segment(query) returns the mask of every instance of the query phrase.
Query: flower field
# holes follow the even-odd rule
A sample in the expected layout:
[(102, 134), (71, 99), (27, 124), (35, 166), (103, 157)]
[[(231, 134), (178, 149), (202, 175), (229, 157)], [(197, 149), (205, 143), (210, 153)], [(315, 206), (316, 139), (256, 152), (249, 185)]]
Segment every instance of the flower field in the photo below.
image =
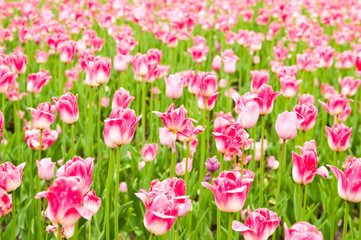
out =
[(315, 240), (331, 239), (361, 240), (361, 127), (361, 2), (356, 0), (262, 0), (131, 0), (63, 0), (0, 1), (0, 138), (0, 239), (39, 240), (57, 239), (90, 240), (176, 239)]

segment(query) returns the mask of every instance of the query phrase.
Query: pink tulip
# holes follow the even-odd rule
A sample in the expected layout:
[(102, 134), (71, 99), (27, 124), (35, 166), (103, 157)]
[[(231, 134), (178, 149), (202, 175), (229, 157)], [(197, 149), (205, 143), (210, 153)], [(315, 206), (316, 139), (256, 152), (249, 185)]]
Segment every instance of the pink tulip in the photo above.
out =
[(320, 46), (315, 49), (316, 56), (318, 57), (318, 67), (321, 68), (329, 68), (332, 66), (333, 62), (333, 58), (335, 50), (330, 46)]
[(128, 64), (130, 60), (130, 57), (128, 55), (116, 54), (113, 61), (114, 69), (116, 71), (123, 72), (127, 70)]
[(239, 115), (237, 119), (237, 122), (239, 122), (243, 128), (248, 129), (253, 128), (257, 122), (259, 117), (260, 111), (258, 103), (256, 101), (256, 96), (255, 94), (247, 93), (245, 95), (241, 96), (235, 93), (232, 97), (236, 104), (235, 110)]
[(50, 180), (53, 178), (54, 174), (55, 161), (54, 163), (53, 161), (52, 163), (51, 158), (44, 158), (40, 161), (36, 160), (36, 162), (38, 169), (38, 174), (40, 179), (46, 180)]
[(199, 125), (196, 127), (195, 128), (192, 121), (190, 121), (186, 123), (186, 127), (182, 130), (183, 131), (177, 132), (177, 139), (182, 142), (190, 142), (197, 138), (198, 133), (205, 131), (203, 127)]
[(323, 177), (328, 177), (328, 173), (327, 169), (323, 166), (317, 169), (316, 168), (318, 163), (318, 159), (316, 149), (316, 144), (314, 140), (309, 141), (311, 142), (305, 142), (303, 147), (300, 147), (301, 151), (301, 156), (292, 151), (292, 173), (293, 179), (296, 183), (305, 185), (309, 184), (313, 181), (315, 174), (319, 175)]
[(352, 131), (352, 129), (341, 123), (342, 124), (337, 124), (332, 127), (332, 130), (331, 128), (327, 126), (326, 127), (325, 126), (328, 143), (329, 146), (332, 151), (336, 151), (341, 152), (346, 151), (350, 144), (350, 139)]
[(342, 114), (345, 110), (346, 106), (349, 101), (343, 94), (337, 95), (339, 94), (334, 94), (328, 99), (327, 104), (319, 100), (319, 102), (326, 110), (330, 115), (336, 116)]
[(183, 105), (179, 108), (175, 109), (175, 108), (174, 104), (171, 104), (167, 111), (165, 113), (161, 113), (156, 111), (153, 111), (157, 116), (161, 118), (163, 122), (165, 127), (169, 129), (174, 135), (178, 132), (183, 130), (186, 126), (187, 122), (192, 121), (192, 119), (188, 118), (186, 118), (187, 112)]
[(304, 104), (309, 105), (313, 105), (315, 101), (315, 97), (313, 95), (309, 94), (298, 94), (299, 104), (300, 105)]
[(104, 141), (106, 145), (110, 148), (117, 148), (118, 145), (113, 142), (110, 137), (110, 133), (109, 122), (105, 121), (104, 124), (104, 131), (103, 129), (104, 135)]
[(274, 156), (271, 156), (267, 158), (267, 167), (271, 168), (272, 169), (278, 169), (279, 167), (279, 161), (276, 160)]
[(83, 206), (81, 205), (83, 198), (83, 188), (79, 181), (79, 179), (74, 177), (61, 177), (54, 180), (53, 184), (51, 185), (47, 191), (40, 192), (34, 197), (37, 199), (43, 197), (47, 198), (48, 202), (48, 206), (45, 212), (47, 218), (55, 225), (70, 226), (74, 224), (82, 217), (86, 218), (87, 220), (91, 220), (92, 212)]
[(55, 121), (55, 114), (54, 116), (55, 110), (55, 106), (50, 104), (49, 102), (45, 102), (47, 103), (42, 103), (38, 105), (37, 109), (32, 108), (28, 108), (31, 112), (33, 120), (33, 127), (39, 129), (44, 129), (49, 128), (51, 124)]
[(185, 158), (180, 162), (176, 163), (175, 170), (177, 176), (183, 176), (185, 174), (186, 168), (188, 173), (191, 172), (192, 168), (193, 160), (194, 159), (190, 158), (188, 160), (188, 167), (186, 167), (186, 161), (187, 159)]
[(120, 190), (122, 193), (126, 193), (128, 191), (127, 184), (126, 182), (121, 182), (119, 188), (120, 186)]
[(173, 178), (171, 179), (167, 179), (161, 182), (158, 180), (153, 180), (150, 187), (149, 192), (143, 189), (138, 193), (136, 193), (136, 196), (141, 199), (144, 204), (146, 208), (146, 212), (144, 218), (144, 224), (147, 230), (156, 235), (162, 235), (169, 231), (175, 221), (177, 217), (185, 216), (191, 207), (191, 201), (188, 196), (185, 196), (186, 188), (185, 184), (183, 179)]
[(71, 63), (73, 60), (75, 55), (76, 49), (76, 43), (73, 41), (69, 40), (64, 42), (60, 45), (60, 50), (59, 54), (60, 58), (60, 61), (64, 63)]
[(294, 240), (292, 239), (299, 240), (323, 240), (323, 237), (322, 232), (318, 231), (316, 227), (306, 222), (297, 222), (288, 229), (287, 225), (285, 222), (284, 225), (285, 232), (284, 236), (284, 240)]
[(40, 70), (39, 72), (31, 74), (28, 76), (27, 87), (27, 91), (30, 93), (35, 94), (39, 94), (43, 88), (45, 84), (46, 84), (53, 78), (50, 75), (49, 71), (44, 70)]
[(255, 70), (251, 70), (253, 71), (250, 71), (252, 81), (251, 86), (251, 92), (253, 93), (257, 93), (258, 89), (263, 85), (265, 85), (268, 83), (269, 77), (269, 72), (266, 70), (259, 70), (261, 71)]
[(96, 82), (98, 85), (102, 85), (107, 83), (109, 81), (111, 68), (111, 59), (108, 57), (104, 57), (97, 59), (93, 64), (91, 70), (92, 74), (90, 75), (94, 77), (95, 84)]
[(8, 66), (0, 65), (0, 93), (5, 93), (8, 89), (10, 84), (12, 83), (15, 76), (15, 73), (11, 71), (11, 70)]
[(58, 99), (54, 97), (52, 99), (55, 106), (58, 112), (59, 116), (62, 120), (64, 122), (67, 124), (72, 124), (76, 122), (79, 118), (79, 112), (77, 103), (78, 97), (78, 95), (74, 96), (72, 93), (68, 92), (67, 93), (63, 95)]
[[(217, 97), (218, 99), (219, 92), (217, 92), (212, 95), (213, 96), (207, 97), (206, 97), (200, 94), (202, 93), (198, 93), (197, 98), (197, 102), (199, 109), (204, 110), (205, 106), (207, 111), (211, 111), (214, 107), (216, 103)], [(207, 100), (207, 104), (206, 102)]]
[(273, 92), (272, 87), (268, 85), (263, 85), (258, 89), (257, 94), (257, 101), (259, 105), (260, 109), (260, 115), (266, 115), (272, 112), (275, 99), (282, 93), (278, 92)]
[(20, 93), (19, 90), (19, 85), (17, 81), (15, 81), (15, 83), (11, 85), (6, 93), (6, 95), (10, 101), (15, 102), (15, 101), (19, 101), (24, 98), (23, 97), (27, 96), (27, 93), (24, 92)]
[(93, 171), (94, 163), (94, 158), (90, 158), (82, 159), (81, 157), (75, 156), (73, 159), (68, 161), (62, 166), (57, 170), (56, 175), (57, 178), (62, 177), (77, 177), (83, 188), (84, 194), (85, 194), (89, 191), (92, 180)]
[(266, 240), (274, 233), (278, 226), (281, 220), (281, 218), (277, 216), (277, 214), (265, 208), (260, 208), (252, 212), (249, 209), (247, 210), (248, 214), (245, 224), (237, 221), (233, 221), (232, 230), (241, 232), (245, 240)]
[[(68, 226), (62, 226), (61, 232), (62, 231), (61, 235), (61, 239), (65, 238), (68, 239), (72, 238), (74, 234), (74, 229), (75, 225), (72, 225)], [(50, 225), (46, 227), (46, 231), (49, 233), (54, 233), (54, 236), (57, 237), (58, 226), (54, 226)]]
[(135, 111), (130, 109), (124, 109), (120, 107), (114, 107), (108, 119), (105, 120), (106, 125), (104, 126), (109, 128), (109, 133), (110, 139), (114, 144), (119, 145), (125, 145), (130, 143), (133, 137), (136, 125), (142, 117), (142, 115), (136, 117)]
[(26, 163), (23, 163), (15, 167), (11, 162), (5, 162), (0, 165), (0, 188), (4, 189), (7, 192), (11, 192), (15, 190), (20, 186), (22, 180), (23, 170), (24, 166), (25, 168)]
[(101, 107), (106, 108), (109, 106), (109, 101), (110, 101), (108, 97), (102, 97), (101, 100)]
[(135, 56), (134, 55), (130, 61), (132, 65), (134, 73), (138, 76), (142, 76), (142, 77), (148, 74), (148, 62), (147, 55), (139, 53), (138, 52)]
[[(48, 129), (44, 129), (42, 135), (42, 139), (41, 150), (45, 150), (48, 148), (57, 140), (58, 136), (58, 132), (55, 130)], [(25, 133), (25, 140), (28, 145), (31, 149), (38, 150), (39, 150), (40, 132), (40, 130), (26, 130)]]
[(13, 71), (18, 74), (24, 74), (26, 70), (27, 66), (27, 57), (24, 53), (20, 51), (16, 51), (16, 52), (10, 54), (10, 60), (12, 68)]
[(295, 138), (297, 134), (297, 127), (298, 121), (297, 116), (295, 112), (290, 112), (286, 111), (280, 114), (279, 114), (275, 125), (276, 131), (278, 135), (281, 139), (287, 140), (291, 140)]
[(222, 65), (222, 58), (218, 55), (216, 55), (213, 60), (211, 66), (213, 70), (218, 71), (221, 69)]
[(223, 61), (224, 68), (224, 72), (230, 74), (234, 73), (236, 69), (236, 64), (239, 59), (239, 57), (234, 54), (232, 49), (223, 50), (225, 51), (221, 53)]
[(199, 89), (197, 93), (196, 94), (200, 93), (202, 96), (207, 97), (212, 97), (217, 91), (218, 86), (217, 85), (217, 80), (218, 78), (216, 73), (214, 72), (197, 72), (197, 74), (195, 77), (196, 80), (194, 81), (198, 82), (199, 86)]
[(353, 158), (349, 164), (347, 164), (343, 172), (335, 166), (327, 165), (332, 171), (335, 175), (338, 182), (338, 193), (341, 198), (347, 201), (354, 202), (356, 203), (361, 202), (361, 174), (360, 176), (361, 168), (361, 159)]
[(249, 135), (242, 127), (239, 123), (232, 123), (225, 119), (220, 117), (217, 117), (214, 123), (214, 130), (213, 135), (215, 136), (216, 144), (217, 151), (226, 155), (233, 155), (238, 153), (243, 146), (246, 150), (250, 145), (250, 139), (248, 139)]
[(240, 211), (243, 207), (247, 197), (249, 189), (253, 181), (254, 177), (254, 173), (246, 169), (243, 170), (243, 179), (241, 176), (241, 169), (235, 169), (231, 171), (224, 171), (216, 178), (212, 179), (215, 185), (211, 185), (205, 182), (202, 182), (202, 186), (208, 188), (213, 192), (215, 199), (217, 207), (222, 211), (227, 212), (236, 212)]
[(359, 79), (355, 79), (352, 77), (344, 77), (343, 79), (339, 79), (338, 81), (341, 86), (341, 93), (346, 96), (348, 96), (350, 97), (355, 95), (361, 83), (361, 80)]
[(293, 110), (296, 114), (298, 120), (298, 124), (297, 126), (298, 130), (304, 131), (308, 131), (314, 127), (317, 119), (318, 111), (318, 109), (313, 105), (299, 104), (295, 106)]
[[(340, 123), (342, 123), (346, 121), (350, 115), (352, 110), (350, 103), (348, 102), (346, 105), (344, 112), (340, 115), (338, 115), (339, 124)], [(335, 115), (335, 125), (337, 122), (337, 118)]]
[(174, 144), (175, 140), (174, 135), (168, 128), (164, 127), (163, 128), (159, 128), (159, 137), (160, 143), (164, 146), (172, 146)]
[(130, 92), (122, 87), (115, 91), (112, 102), (112, 108), (118, 107), (127, 108), (130, 102), (136, 98), (131, 96), (130, 97)]
[(34, 56), (36, 63), (41, 64), (42, 64), (46, 63), (48, 58), (50, 55), (47, 51), (43, 50), (41, 50), (37, 49), (36, 51), (35, 58)]
[(299, 88), (299, 86), (302, 81), (303, 80), (296, 80), (296, 78), (292, 76), (286, 76), (280, 78), (281, 85), (281, 89), (283, 96), (287, 98), (291, 98), (295, 96), (296, 95)]
[(326, 100), (330, 99), (331, 96), (335, 94), (339, 94), (338, 93), (333, 86), (328, 83), (322, 83), (321, 86), (320, 91), (321, 89), (321, 94)]
[(6, 215), (10, 212), (12, 211), (12, 199), (11, 194), (8, 194), (4, 189), (0, 188), (0, 217), (4, 217)]
[(183, 83), (180, 74), (176, 73), (177, 74), (171, 75), (168, 77), (164, 77), (166, 85), (166, 96), (171, 99), (177, 99), (181, 97), (183, 93)]
[(91, 215), (95, 215), (98, 211), (101, 205), (101, 198), (98, 197), (97, 198), (94, 190), (92, 190), (87, 192), (83, 199), (83, 206), (87, 209), (93, 214)]
[(154, 144), (145, 144), (141, 151), (142, 157), (145, 162), (152, 162), (155, 158), (157, 154), (158, 150), (158, 144), (156, 143), (152, 143)]
[(2, 112), (0, 110), (0, 140), (2, 138), (3, 134), (2, 132), (4, 124), (4, 117)]

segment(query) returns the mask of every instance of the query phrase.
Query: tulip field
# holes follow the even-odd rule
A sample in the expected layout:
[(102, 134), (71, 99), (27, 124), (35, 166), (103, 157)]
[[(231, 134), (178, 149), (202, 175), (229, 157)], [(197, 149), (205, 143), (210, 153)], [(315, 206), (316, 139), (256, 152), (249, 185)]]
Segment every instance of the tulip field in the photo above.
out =
[(361, 14), (361, 2), (357, 0), (146, 0), (5, 0), (0, 3), (0, 240), (49, 240), (53, 239), (94, 240), (160, 239), (169, 240), (236, 240), (334, 240), (361, 240)]

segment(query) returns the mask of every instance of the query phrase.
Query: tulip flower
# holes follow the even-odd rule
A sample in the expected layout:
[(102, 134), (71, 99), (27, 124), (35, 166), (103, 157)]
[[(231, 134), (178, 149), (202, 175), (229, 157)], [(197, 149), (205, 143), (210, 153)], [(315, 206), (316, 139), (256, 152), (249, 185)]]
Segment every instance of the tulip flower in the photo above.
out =
[(224, 171), (216, 178), (212, 179), (215, 185), (211, 185), (205, 182), (202, 182), (202, 186), (208, 188), (213, 192), (218, 209), (225, 212), (236, 212), (240, 211), (243, 207), (247, 197), (249, 189), (253, 181), (254, 177), (254, 173), (246, 169), (243, 170), (243, 179), (241, 176), (241, 169), (235, 169), (231, 171)]
[(280, 77), (281, 89), (282, 93), (284, 97), (289, 98), (291, 98), (295, 96), (299, 88), (300, 83), (301, 85), (302, 80), (296, 80), (296, 77), (290, 76)]
[(186, 189), (186, 185), (182, 179), (174, 178), (169, 178), (161, 182), (158, 180), (153, 180), (150, 187), (149, 192), (143, 189), (138, 193), (134, 194), (141, 199), (145, 206), (146, 210), (144, 218), (144, 222), (145, 228), (153, 234), (158, 235), (162, 235), (169, 231), (175, 221), (177, 217), (185, 216), (191, 207), (191, 201), (188, 196), (185, 196)]
[(259, 70), (261, 71), (255, 70), (251, 70), (253, 71), (250, 71), (252, 83), (251, 81), (251, 92), (253, 93), (257, 93), (258, 89), (263, 85), (265, 85), (268, 83), (269, 77), (269, 72), (266, 70)]
[(331, 96), (335, 94), (337, 95), (338, 93), (333, 86), (328, 83), (322, 83), (320, 88), (321, 92), (321, 94), (326, 100), (330, 99)]
[(304, 104), (309, 105), (313, 105), (315, 101), (315, 97), (311, 94), (298, 94), (299, 104), (300, 105)]
[(259, 117), (260, 111), (258, 103), (256, 101), (256, 96), (253, 94), (249, 93), (242, 96), (239, 95), (235, 93), (232, 97), (236, 104), (235, 110), (239, 115), (237, 119), (237, 122), (239, 122), (243, 128), (248, 129), (253, 128), (257, 122)]
[(120, 107), (114, 107), (108, 119), (105, 120), (105, 127), (109, 128), (109, 133), (110, 139), (114, 144), (119, 145), (125, 145), (130, 143), (133, 138), (134, 133), (136, 125), (142, 117), (142, 115), (136, 117), (134, 110), (128, 109), (124, 109)]
[(234, 54), (232, 49), (223, 50), (225, 51), (221, 53), (223, 61), (224, 68), (224, 72), (230, 74), (234, 73), (236, 69), (236, 64), (239, 59), (239, 57)]
[(112, 101), (112, 108), (118, 107), (127, 108), (130, 102), (136, 98), (132, 96), (130, 96), (130, 92), (122, 87), (115, 91)]
[(157, 116), (161, 118), (163, 122), (165, 127), (167, 128), (174, 134), (183, 130), (186, 126), (187, 122), (192, 121), (192, 119), (188, 118), (186, 118), (187, 112), (183, 105), (179, 108), (175, 109), (175, 108), (174, 104), (171, 104), (167, 111), (165, 113), (161, 113), (156, 111), (153, 111)]
[(4, 189), (0, 188), (0, 218), (5, 216), (6, 215), (10, 212), (12, 211), (12, 201), (11, 194), (8, 194)]
[(10, 84), (12, 83), (15, 76), (15, 73), (11, 71), (11, 70), (8, 66), (2, 65), (0, 65), (0, 93), (4, 93), (7, 92), (8, 89)]
[(315, 125), (317, 118), (318, 113), (318, 109), (313, 105), (303, 104), (299, 104), (295, 106), (293, 110), (296, 114), (298, 120), (297, 129), (303, 131), (308, 131), (312, 129)]
[(175, 150), (175, 142), (174, 135), (168, 128), (164, 127), (163, 128), (159, 128), (159, 137), (160, 143), (164, 146), (172, 146), (172, 152), (176, 151)]
[(16, 52), (10, 54), (10, 60), (12, 68), (13, 71), (18, 74), (24, 74), (26, 70), (27, 66), (27, 57), (24, 53), (20, 51), (16, 51)]
[(67, 124), (72, 124), (76, 122), (79, 118), (79, 113), (77, 101), (78, 99), (78, 95), (74, 96), (72, 93), (68, 92), (62, 96), (58, 99), (54, 97), (52, 99), (55, 106), (58, 112), (59, 116), (62, 120), (64, 122)]
[[(61, 239), (65, 238), (68, 239), (72, 238), (74, 234), (74, 225), (69, 225), (71, 226), (62, 226), (61, 231)], [(55, 237), (57, 237), (58, 233), (58, 226), (57, 226), (50, 225), (46, 227), (46, 231), (49, 233), (54, 233)]]
[(222, 65), (222, 58), (218, 55), (216, 55), (212, 61), (212, 62), (211, 66), (213, 70), (217, 71), (221, 69)]
[(126, 182), (121, 182), (119, 186), (120, 187), (120, 191), (123, 193), (126, 193), (128, 191), (127, 184)]
[(280, 114), (279, 114), (277, 119), (276, 122), (275, 128), (278, 135), (281, 139), (287, 140), (291, 140), (295, 138), (297, 134), (297, 117), (296, 113), (286, 111)]
[(220, 162), (218, 161), (216, 156), (215, 156), (211, 158), (209, 158), (207, 159), (205, 164), (207, 171), (212, 172), (212, 173), (218, 171), (220, 168)]
[(38, 105), (37, 109), (32, 108), (28, 108), (31, 112), (33, 120), (33, 127), (39, 129), (44, 129), (49, 128), (51, 124), (55, 121), (55, 114), (54, 116), (55, 110), (55, 106), (50, 104), (49, 102), (45, 102), (47, 103), (42, 103)]
[(214, 107), (216, 103), (217, 98), (219, 94), (219, 92), (216, 92), (215, 94), (207, 98), (200, 94), (202, 93), (198, 93), (197, 97), (197, 101), (198, 107), (202, 110), (204, 110), (205, 107), (207, 111), (211, 111)]
[[(48, 129), (44, 129), (43, 131), (42, 129), (42, 135), (41, 150), (45, 150), (48, 148), (57, 140), (58, 136), (58, 132), (55, 130)], [(28, 145), (31, 149), (38, 150), (39, 150), (40, 140), (40, 130), (26, 130), (25, 133), (25, 140)]]
[(113, 61), (114, 69), (116, 71), (123, 72), (127, 70), (128, 64), (130, 60), (130, 57), (128, 55), (116, 54)]
[(273, 92), (272, 87), (268, 85), (263, 85), (258, 89), (257, 94), (257, 99), (256, 99), (259, 105), (260, 109), (260, 115), (266, 115), (270, 113), (273, 109), (274, 102), (277, 97), (282, 93), (278, 92)]
[(55, 161), (54, 163), (53, 161), (52, 163), (51, 158), (45, 158), (40, 161), (36, 160), (36, 162), (38, 169), (38, 174), (40, 179), (46, 180), (50, 180), (53, 178), (54, 174)]
[(284, 240), (288, 240), (297, 239), (301, 240), (302, 239), (307, 240), (305, 239), (316, 240), (323, 240), (323, 237), (322, 232), (318, 231), (316, 227), (306, 222), (297, 222), (288, 229), (287, 225), (285, 222), (284, 225), (285, 232), (284, 236)]
[(93, 190), (90, 191), (89, 190), (85, 196), (84, 195), (83, 202), (83, 206), (89, 210), (92, 214), (92, 216), (96, 214), (98, 211), (101, 205), (101, 198), (97, 197), (96, 198), (95, 191)]
[(168, 77), (164, 77), (166, 85), (166, 96), (171, 99), (177, 99), (181, 97), (183, 93), (183, 83), (180, 74), (176, 73), (176, 74), (173, 75), (173, 74)]
[(76, 177), (79, 179), (79, 183), (82, 185), (84, 194), (85, 194), (89, 191), (92, 180), (94, 163), (94, 158), (90, 158), (82, 159), (81, 157), (75, 156), (73, 159), (68, 161), (62, 166), (57, 170), (56, 175), (57, 178), (62, 177)]
[(0, 139), (1, 139), (3, 135), (2, 130), (3, 132), (4, 121), (4, 117), (2, 112), (0, 110)]
[(73, 60), (75, 55), (76, 49), (76, 43), (73, 41), (69, 40), (64, 42), (60, 45), (60, 50), (59, 54), (60, 58), (60, 61), (64, 63), (71, 63)]
[(218, 86), (217, 84), (217, 80), (218, 78), (216, 73), (214, 72), (197, 72), (197, 75), (195, 76), (196, 80), (194, 81), (198, 82), (199, 86), (199, 91), (198, 89), (197, 95), (199, 92), (202, 96), (207, 97), (212, 97), (217, 91)]
[(158, 150), (158, 144), (156, 143), (152, 143), (154, 144), (145, 144), (141, 151), (143, 160), (146, 162), (152, 162), (155, 158), (157, 154)]
[(36, 51), (35, 58), (34, 56), (36, 63), (41, 64), (42, 64), (46, 63), (48, 58), (50, 55), (47, 51), (43, 50), (41, 50), (37, 49)]
[(355, 95), (361, 83), (361, 80), (359, 79), (355, 79), (352, 77), (346, 77), (342, 79), (339, 79), (338, 81), (341, 86), (341, 93), (346, 96), (348, 96), (350, 97)]
[(30, 74), (28, 77), (27, 86), (27, 91), (30, 93), (35, 94), (39, 94), (43, 88), (45, 84), (46, 84), (53, 78), (50, 75), (49, 71), (43, 70), (38, 71), (40, 72)]
[(305, 185), (309, 184), (313, 181), (315, 174), (319, 175), (323, 177), (328, 177), (328, 170), (323, 166), (319, 167), (321, 168), (316, 169), (318, 163), (318, 159), (316, 149), (315, 141), (311, 140), (310, 142), (305, 142), (304, 147), (300, 147), (301, 151), (301, 156), (292, 151), (292, 175), (293, 179), (296, 183)]
[(11, 192), (15, 190), (20, 186), (22, 179), (23, 172), (23, 168), (24, 168), (26, 163), (23, 163), (15, 167), (11, 162), (5, 162), (0, 165), (0, 188), (4, 189), (7, 192)]
[(345, 95), (341, 94), (340, 95), (336, 94), (334, 94), (328, 99), (327, 104), (319, 100), (319, 102), (326, 110), (330, 115), (336, 116), (340, 115), (344, 112), (348, 102), (350, 101), (346, 99)]
[(48, 202), (48, 206), (45, 212), (46, 216), (53, 224), (57, 225), (66, 226), (70, 226), (74, 224), (82, 217), (86, 218), (88, 221), (91, 217), (93, 213), (82, 205), (83, 195), (83, 187), (78, 178), (72, 177), (60, 177), (55, 179), (53, 183), (47, 191), (40, 192), (34, 197), (37, 199), (43, 197), (47, 198)]
[(329, 148), (333, 151), (341, 152), (346, 151), (350, 144), (350, 140), (352, 129), (343, 124), (336, 124), (331, 128), (327, 126), (325, 127)]
[(148, 60), (146, 55), (145, 54), (137, 53), (130, 61), (132, 65), (135, 75), (140, 76), (144, 76), (148, 74)]
[(277, 216), (277, 214), (265, 208), (260, 208), (252, 212), (247, 208), (248, 215), (244, 225), (243, 223), (237, 221), (233, 221), (232, 230), (241, 232), (245, 240), (266, 240), (274, 233), (278, 226), (281, 220), (281, 218)]
[[(185, 158), (180, 162), (176, 163), (175, 170), (177, 176), (181, 176), (185, 175), (186, 171), (188, 172), (186, 173), (190, 173), (192, 169), (193, 159), (191, 158)], [(186, 183), (188, 180), (187, 178), (187, 180)]]

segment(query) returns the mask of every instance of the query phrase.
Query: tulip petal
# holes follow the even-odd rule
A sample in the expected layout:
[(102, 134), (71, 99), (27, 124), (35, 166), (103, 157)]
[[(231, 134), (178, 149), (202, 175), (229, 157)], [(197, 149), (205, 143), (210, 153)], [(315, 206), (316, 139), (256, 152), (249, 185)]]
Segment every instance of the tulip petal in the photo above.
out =
[(235, 231), (241, 232), (250, 231), (255, 232), (254, 230), (246, 226), (242, 223), (238, 221), (235, 221), (235, 219), (232, 223), (232, 229)]
[(322, 166), (318, 168), (315, 172), (315, 174), (319, 175), (323, 177), (327, 178), (329, 173), (328, 172), (327, 168), (324, 166)]

